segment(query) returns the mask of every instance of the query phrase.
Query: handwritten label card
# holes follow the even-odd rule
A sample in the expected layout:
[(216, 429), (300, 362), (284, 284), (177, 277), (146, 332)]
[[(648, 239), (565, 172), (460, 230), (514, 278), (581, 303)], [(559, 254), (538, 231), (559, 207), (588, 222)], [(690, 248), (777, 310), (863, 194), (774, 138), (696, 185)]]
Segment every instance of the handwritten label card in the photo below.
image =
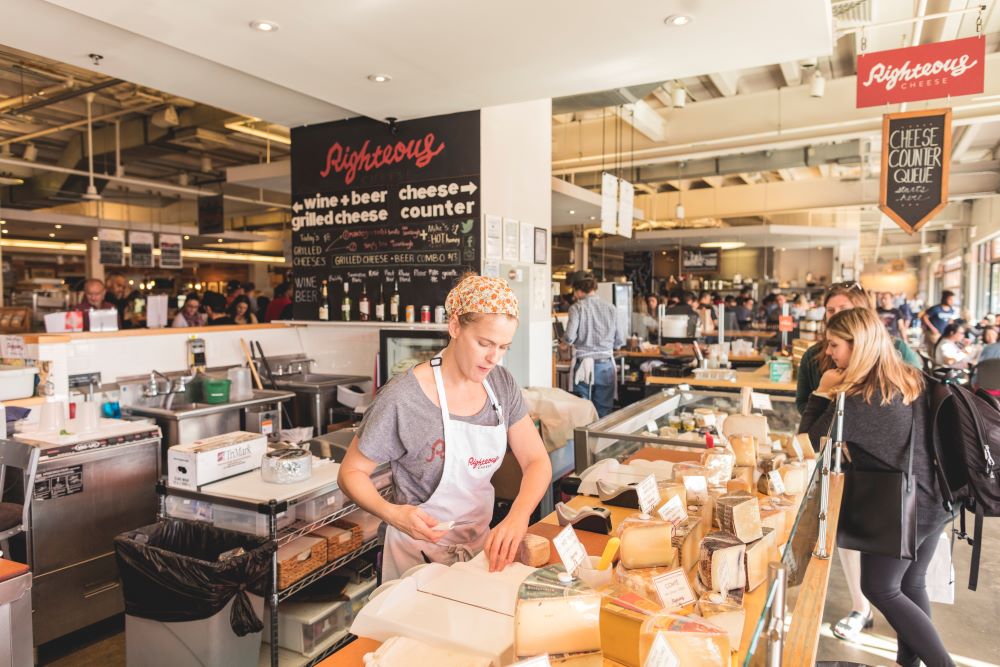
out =
[(661, 519), (669, 521), (675, 526), (679, 525), (687, 521), (688, 517), (686, 509), (682, 504), (680, 496), (673, 496), (669, 501), (659, 508), (657, 512)]
[(650, 474), (639, 483), (636, 487), (640, 512), (649, 516), (660, 502), (660, 494), (654, 474)]
[(779, 471), (773, 470), (768, 473), (769, 484), (774, 490), (776, 494), (781, 495), (785, 494), (786, 491), (784, 483)]
[(573, 574), (588, 558), (586, 551), (575, 532), (572, 526), (568, 524), (552, 541), (565, 568), (568, 573)]
[(694, 603), (697, 599), (690, 584), (683, 568), (679, 568), (654, 578), (652, 581), (665, 610), (673, 610)]
[(756, 409), (769, 411), (773, 411), (773, 409), (770, 397), (766, 394), (756, 392), (752, 392), (751, 395), (752, 406)]

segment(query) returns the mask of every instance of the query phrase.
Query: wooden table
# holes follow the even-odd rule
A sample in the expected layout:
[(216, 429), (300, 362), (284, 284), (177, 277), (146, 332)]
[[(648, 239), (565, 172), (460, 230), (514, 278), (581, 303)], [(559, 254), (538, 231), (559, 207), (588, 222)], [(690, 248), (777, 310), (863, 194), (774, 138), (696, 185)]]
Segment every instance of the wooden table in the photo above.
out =
[(700, 380), (693, 376), (685, 377), (673, 377), (647, 376), (645, 384), (649, 387), (658, 387), (677, 386), (683, 384), (698, 388), (728, 389), (732, 391), (747, 387), (764, 392), (781, 392), (795, 394), (797, 387), (797, 382), (771, 382), (769, 378), (769, 369), (766, 365), (752, 371), (736, 371), (736, 381), (702, 379)]

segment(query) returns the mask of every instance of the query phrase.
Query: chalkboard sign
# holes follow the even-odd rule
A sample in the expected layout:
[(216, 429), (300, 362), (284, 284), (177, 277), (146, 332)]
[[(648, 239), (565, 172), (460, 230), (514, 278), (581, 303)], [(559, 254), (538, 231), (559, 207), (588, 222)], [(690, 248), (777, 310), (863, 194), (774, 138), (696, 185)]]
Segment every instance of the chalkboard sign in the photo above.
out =
[(199, 235), (216, 235), (225, 232), (224, 211), (224, 199), (223, 195), (217, 195), (215, 196), (204, 196), (198, 198), (198, 223)]
[(154, 266), (153, 251), (153, 233), (143, 232), (129, 231), (130, 258), (130, 263), (132, 267), (143, 268), (150, 268)]
[(951, 109), (935, 110), (885, 115), (883, 121), (880, 200), (880, 209), (908, 233), (914, 233), (941, 210), (947, 203), (951, 145)]
[(634, 293), (638, 295), (647, 295), (653, 293), (653, 252), (625, 252), (623, 259), (624, 269), (627, 280), (632, 283)]
[(365, 117), (292, 129), (292, 268), (295, 319), (317, 319), (322, 281), (328, 281), (331, 319), (340, 319), (344, 283), (348, 283), (353, 306), (351, 320), (359, 319), (357, 306), (362, 284), (373, 304), (378, 301), (382, 289), (386, 303), (398, 283), (401, 317), (407, 306), (441, 306), (459, 274), (480, 267), (480, 114), (476, 111), (402, 122), (394, 127)]

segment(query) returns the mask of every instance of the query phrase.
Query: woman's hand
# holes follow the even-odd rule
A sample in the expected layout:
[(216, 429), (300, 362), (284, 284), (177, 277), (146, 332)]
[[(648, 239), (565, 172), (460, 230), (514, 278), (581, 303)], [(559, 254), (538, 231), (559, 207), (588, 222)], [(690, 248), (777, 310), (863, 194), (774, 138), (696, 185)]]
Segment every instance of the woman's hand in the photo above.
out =
[(485, 542), (484, 549), (488, 559), (490, 572), (500, 571), (513, 562), (519, 547), (527, 531), (528, 518), (511, 512), (504, 520), (491, 530)]
[(441, 523), (418, 507), (411, 505), (394, 505), (391, 514), (389, 524), (416, 540), (422, 540), (435, 543), (448, 533), (446, 531), (435, 531), (433, 527)]
[(820, 384), (816, 391), (825, 394), (829, 394), (833, 388), (839, 385), (843, 382), (844, 374), (842, 370), (834, 368), (829, 370), (824, 373), (821, 379)]

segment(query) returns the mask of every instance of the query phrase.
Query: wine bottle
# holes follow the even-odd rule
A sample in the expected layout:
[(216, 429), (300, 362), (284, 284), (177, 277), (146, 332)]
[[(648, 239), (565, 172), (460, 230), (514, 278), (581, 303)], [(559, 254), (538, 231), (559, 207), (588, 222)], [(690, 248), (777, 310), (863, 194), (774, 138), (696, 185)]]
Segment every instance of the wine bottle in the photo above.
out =
[(400, 295), (398, 289), (398, 281), (396, 281), (393, 293), (390, 298), (390, 320), (394, 322), (400, 322)]
[(342, 321), (350, 321), (351, 317), (351, 309), (352, 305), (349, 293), (349, 283), (345, 280), (343, 284), (344, 290), (344, 295), (342, 303)]
[(359, 298), (359, 321), (368, 321), (370, 318), (370, 308), (371, 306), (370, 299), (367, 292), (366, 286), (363, 282), (361, 294)]
[(318, 315), (319, 320), (325, 321), (329, 320), (329, 301), (327, 281), (323, 280), (322, 285)]
[(379, 299), (375, 307), (375, 319), (378, 321), (385, 321), (385, 311), (384, 288), (384, 282), (380, 282), (380, 290)]

